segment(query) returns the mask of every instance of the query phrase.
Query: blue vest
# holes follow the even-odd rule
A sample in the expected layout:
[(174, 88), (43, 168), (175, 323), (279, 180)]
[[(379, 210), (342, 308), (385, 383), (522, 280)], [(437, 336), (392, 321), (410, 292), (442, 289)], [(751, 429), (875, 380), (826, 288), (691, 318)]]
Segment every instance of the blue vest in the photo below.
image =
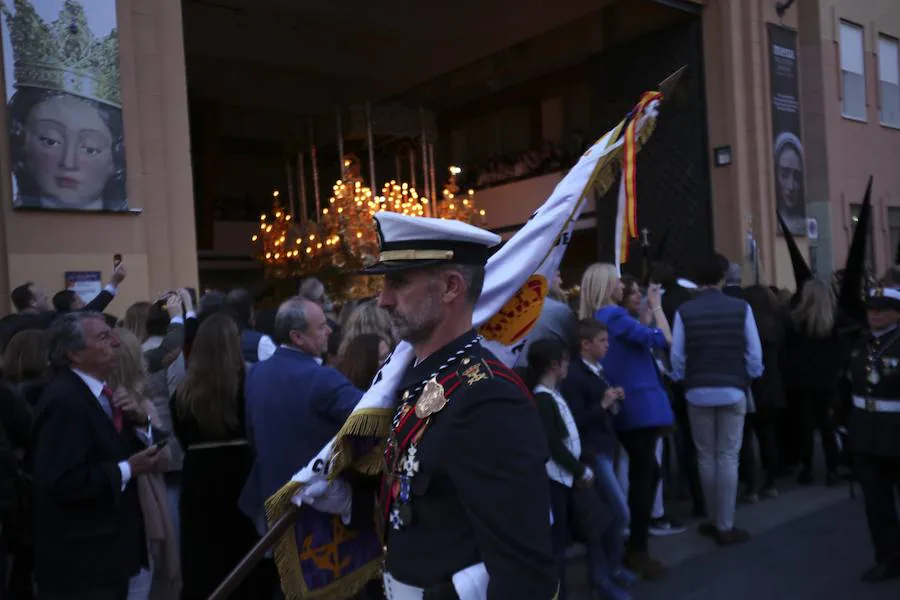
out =
[(747, 371), (746, 353), (747, 345), (745, 326), (748, 307), (746, 302), (725, 295), (717, 290), (704, 290), (694, 299), (683, 304), (679, 309), (685, 337), (685, 386), (687, 390), (702, 387), (724, 387), (742, 389), (747, 388), (751, 381)]
[(244, 329), (241, 333), (241, 352), (244, 361), (248, 363), (254, 363), (259, 362), (258, 347), (263, 334), (251, 329)]

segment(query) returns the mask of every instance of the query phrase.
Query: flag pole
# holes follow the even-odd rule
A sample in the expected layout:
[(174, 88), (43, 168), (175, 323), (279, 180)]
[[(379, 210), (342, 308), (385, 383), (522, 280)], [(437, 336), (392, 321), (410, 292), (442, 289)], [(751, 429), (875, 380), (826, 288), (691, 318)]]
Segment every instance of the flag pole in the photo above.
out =
[(260, 539), (209, 597), (208, 600), (225, 600), (237, 589), (249, 574), (261, 561), (269, 550), (278, 540), (296, 521), (299, 515), (299, 507), (291, 503), (290, 507), (283, 514), (270, 528), (264, 536)]

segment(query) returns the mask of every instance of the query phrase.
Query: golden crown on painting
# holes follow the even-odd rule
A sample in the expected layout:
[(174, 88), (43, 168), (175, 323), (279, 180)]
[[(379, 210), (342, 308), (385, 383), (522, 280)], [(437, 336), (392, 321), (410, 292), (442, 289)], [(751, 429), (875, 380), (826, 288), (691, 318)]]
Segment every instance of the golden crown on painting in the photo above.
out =
[(73, 0), (65, 0), (56, 20), (48, 24), (41, 18), (28, 0), (14, 0), (14, 12), (4, 3), (2, 11), (8, 23), (15, 62), (15, 84), (17, 88), (25, 87), (65, 92), (121, 108), (118, 61), (119, 43), (117, 29), (102, 38), (96, 38), (90, 28), (82, 4)]

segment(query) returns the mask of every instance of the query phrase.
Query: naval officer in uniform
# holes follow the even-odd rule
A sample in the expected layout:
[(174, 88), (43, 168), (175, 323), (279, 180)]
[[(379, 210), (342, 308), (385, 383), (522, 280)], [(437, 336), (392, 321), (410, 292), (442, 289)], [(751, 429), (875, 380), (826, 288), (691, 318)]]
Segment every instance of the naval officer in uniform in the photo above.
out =
[(863, 581), (874, 582), (900, 577), (900, 523), (895, 499), (900, 487), (900, 289), (885, 288), (873, 290), (868, 300), (868, 317), (870, 332), (854, 350), (850, 370), (853, 393), (853, 405), (849, 418), (849, 450), (854, 453), (854, 463), (864, 496), (867, 521), (875, 551), (876, 564), (863, 574)]
[(545, 468), (549, 454), (539, 417), (529, 392), (518, 377), (481, 345), (473, 326), (473, 311), (483, 286), (487, 258), (500, 241), (500, 236), (458, 221), (405, 216), (385, 211), (375, 215), (380, 241), (380, 261), (363, 272), (384, 275), (384, 286), (378, 304), (390, 314), (397, 337), (412, 344), (416, 358), (401, 379), (397, 410), (385, 453), (385, 466), (378, 506), (384, 527), (386, 551), (385, 574), (386, 597), (399, 600), (485, 597), (489, 600), (552, 600), (559, 589), (551, 542), (549, 488)]

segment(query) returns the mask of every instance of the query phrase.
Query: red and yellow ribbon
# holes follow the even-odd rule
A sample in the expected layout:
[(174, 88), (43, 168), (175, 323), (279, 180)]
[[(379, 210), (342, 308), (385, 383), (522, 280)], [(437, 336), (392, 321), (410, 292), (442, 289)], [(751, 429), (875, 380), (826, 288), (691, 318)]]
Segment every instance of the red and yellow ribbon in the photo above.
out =
[(644, 92), (641, 99), (632, 112), (632, 117), (625, 130), (624, 141), (622, 175), (624, 179), (625, 189), (625, 217), (621, 234), (621, 263), (627, 262), (629, 242), (638, 237), (637, 218), (636, 176), (637, 138), (637, 124), (645, 109), (651, 102), (662, 99), (662, 93), (657, 91)]

